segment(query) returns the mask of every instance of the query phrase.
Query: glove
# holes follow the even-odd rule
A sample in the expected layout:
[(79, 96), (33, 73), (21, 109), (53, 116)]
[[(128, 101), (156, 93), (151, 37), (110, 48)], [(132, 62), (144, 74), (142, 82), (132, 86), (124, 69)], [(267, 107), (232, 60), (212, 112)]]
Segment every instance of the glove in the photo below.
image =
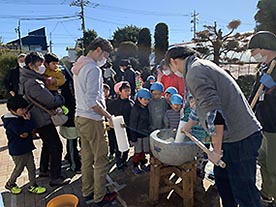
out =
[(265, 87), (270, 88), (271, 88), (276, 85), (276, 83), (272, 78), (271, 76), (265, 73), (264, 73), (261, 78), (260, 81), (263, 85), (264, 84)]
[(217, 166), (219, 166), (219, 164), (218, 164), (222, 157), (223, 156), (221, 152), (221, 154), (219, 154), (213, 151), (210, 152), (212, 153), (208, 153), (208, 160), (210, 161)]

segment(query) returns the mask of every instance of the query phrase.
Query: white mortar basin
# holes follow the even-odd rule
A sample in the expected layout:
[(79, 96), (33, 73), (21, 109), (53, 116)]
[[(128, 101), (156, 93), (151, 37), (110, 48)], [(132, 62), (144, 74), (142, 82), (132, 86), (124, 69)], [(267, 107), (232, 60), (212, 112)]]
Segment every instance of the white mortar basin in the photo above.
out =
[(172, 130), (168, 129), (160, 129), (162, 130), (157, 130), (153, 131), (150, 135), (150, 147), (153, 154), (155, 158), (156, 158), (164, 164), (178, 166), (183, 164), (186, 162), (193, 161), (195, 158), (198, 148), (189, 138), (185, 137), (184, 141), (181, 143), (177, 143), (173, 142), (173, 138), (175, 138), (176, 132)]

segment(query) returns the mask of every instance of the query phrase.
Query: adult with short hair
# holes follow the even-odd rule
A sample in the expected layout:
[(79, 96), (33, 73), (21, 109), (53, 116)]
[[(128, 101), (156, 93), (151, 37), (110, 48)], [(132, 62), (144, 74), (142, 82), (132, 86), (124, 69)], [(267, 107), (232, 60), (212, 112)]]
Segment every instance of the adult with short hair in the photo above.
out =
[[(166, 54), (166, 62), (169, 63), (173, 72), (178, 74), (182, 74), (189, 90), (195, 99), (199, 121), (204, 128), (210, 135), (212, 139), (213, 150), (207, 158), (216, 165), (214, 166), (215, 182), (219, 193), (222, 199), (222, 203), (224, 207), (257, 207), (261, 207), (260, 195), (256, 185), (256, 161), (258, 154), (258, 150), (261, 144), (262, 138), (260, 125), (241, 90), (235, 81), (221, 68), (209, 60), (204, 60), (197, 57), (195, 51), (188, 47), (183, 47), (177, 46), (168, 50)], [(218, 164), (221, 159), (226, 163), (226, 168), (219, 167)]]
[(19, 81), (20, 69), (24, 67), (25, 65), (25, 60), (26, 54), (22, 53), (18, 55), (17, 60), (17, 65), (16, 67), (9, 70), (4, 79), (4, 85), (6, 89), (8, 95), (9, 94), (10, 96), (14, 96), (18, 94), (19, 86)]
[(87, 55), (79, 58), (72, 69), (74, 76), (74, 85), (76, 100), (76, 115), (75, 124), (81, 138), (81, 157), (82, 165), (81, 169), (82, 173), (82, 195), (86, 201), (94, 199), (95, 206), (102, 206), (113, 201), (118, 196), (116, 192), (107, 193), (106, 186), (106, 178), (108, 163), (108, 146), (104, 128), (104, 116), (108, 121), (111, 127), (112, 125), (111, 115), (106, 111), (105, 102), (103, 91), (103, 85), (102, 70), (99, 68), (104, 65), (106, 61), (113, 49), (111, 43), (107, 40), (99, 37), (90, 43)]
[[(65, 178), (61, 176), (62, 145), (61, 141), (56, 128), (51, 119), (50, 114), (45, 111), (41, 108), (33, 104), (33, 106), (30, 110), (30, 112), (35, 124), (35, 127), (42, 140), (42, 148), (40, 160), (40, 177), (46, 177), (50, 176), (50, 186), (59, 186), (63, 185), (68, 184), (70, 180)], [(64, 103), (64, 98), (60, 95), (54, 95), (49, 91), (45, 85), (43, 77), (40, 72), (45, 70), (45, 66), (43, 65), (44, 59), (43, 55), (38, 52), (32, 52), (27, 55), (25, 60), (26, 66), (21, 70), (20, 77), (20, 91), (19, 93), (24, 95), (28, 99), (30, 103), (33, 103), (32, 99), (46, 108), (50, 110), (55, 109)]]
[(131, 65), (130, 61), (127, 59), (121, 59), (119, 65), (120, 71), (116, 74), (115, 78), (117, 82), (124, 81), (128, 81), (131, 87), (131, 96), (134, 97), (136, 90), (136, 74), (134, 70)]
[(276, 197), (276, 158), (275, 154), (276, 146), (276, 71), (275, 66), (270, 75), (267, 72), (272, 62), (272, 61), (276, 61), (276, 35), (268, 31), (259, 31), (250, 39), (248, 47), (251, 51), (251, 54), (260, 65), (259, 69), (256, 76), (256, 80), (250, 100), (250, 103), (255, 95), (261, 83), (264, 84), (264, 89), (263, 87), (262, 93), (258, 99), (255, 109), (256, 116), (261, 123), (263, 127), (263, 139), (261, 147), (259, 151), (258, 163), (259, 163), (261, 167), (262, 183), (262, 187), (261, 192), (262, 200), (267, 204), (271, 204)]

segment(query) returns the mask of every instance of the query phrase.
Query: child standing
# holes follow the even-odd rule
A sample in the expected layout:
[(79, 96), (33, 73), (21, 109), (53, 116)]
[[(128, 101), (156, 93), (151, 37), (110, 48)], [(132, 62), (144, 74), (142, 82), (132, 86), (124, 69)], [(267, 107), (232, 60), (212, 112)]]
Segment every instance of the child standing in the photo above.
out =
[[(146, 172), (150, 171), (149, 170), (149, 166), (146, 166), (147, 161), (144, 154), (149, 152), (149, 114), (148, 105), (151, 98), (151, 95), (148, 89), (143, 88), (138, 91), (138, 92), (137, 91), (135, 104), (131, 111), (130, 117), (130, 121), (129, 125), (130, 129), (130, 138), (131, 142), (134, 146), (133, 167), (133, 172), (138, 175), (142, 173), (142, 169)], [(140, 169), (139, 167), (140, 164)]]
[(18, 194), (22, 192), (22, 190), (16, 183), (17, 178), (20, 176), (25, 167), (27, 167), (30, 185), (28, 188), (28, 191), (35, 194), (41, 194), (46, 192), (46, 188), (39, 186), (36, 184), (34, 159), (32, 151), (35, 149), (32, 138), (32, 131), (34, 128), (33, 124), (30, 119), (30, 116), (27, 111), (28, 104), (26, 100), (21, 96), (14, 96), (7, 101), (7, 107), (10, 112), (2, 117), (8, 140), (8, 146), (9, 152), (14, 162), (15, 166), (11, 175), (8, 181), (5, 186), (12, 194)]
[(158, 82), (154, 82), (151, 86), (150, 89), (152, 98), (149, 103), (148, 110), (149, 108), (150, 120), (150, 132), (151, 132), (157, 129), (161, 129), (165, 127), (164, 121), (164, 117), (168, 107), (166, 101), (162, 96), (163, 90), (164, 92), (164, 87), (162, 83)]
[(46, 68), (45, 72), (43, 74), (47, 88), (53, 93), (56, 94), (58, 91), (59, 87), (61, 87), (65, 82), (65, 78), (61, 71), (58, 67), (59, 61), (58, 57), (55, 54), (51, 53), (46, 53), (44, 56), (45, 59), (44, 64)]
[[(125, 124), (128, 126), (130, 117), (131, 110), (134, 104), (133, 100), (130, 99), (131, 91), (131, 87), (128, 81), (122, 81), (120, 82), (115, 84), (114, 88), (115, 94), (116, 92), (119, 96), (108, 105), (108, 112), (113, 115), (116, 116), (122, 115), (124, 119)], [(123, 153), (119, 151), (114, 129), (110, 129), (109, 134), (109, 139), (113, 140), (115, 145), (115, 156), (117, 168), (120, 170), (124, 170), (127, 166), (128, 151), (123, 152)], [(129, 129), (128, 128), (126, 129), (128, 137), (130, 137)]]
[(169, 87), (165, 90), (165, 92), (164, 97), (168, 105), (168, 109), (171, 109), (171, 103), (170, 99), (172, 95), (177, 94), (178, 94), (178, 91), (175, 87), (171, 86)]
[(181, 111), (183, 103), (183, 98), (179, 94), (175, 94), (171, 96), (170, 101), (171, 105), (171, 109), (169, 109), (167, 110), (164, 118), (165, 126), (167, 128), (173, 129), (177, 129), (183, 112), (181, 114)]
[[(189, 94), (188, 98), (188, 102), (185, 108), (183, 121), (187, 122), (185, 126), (184, 127), (185, 131), (190, 131), (192, 135), (199, 139), (200, 141), (204, 143), (207, 148), (209, 148), (211, 144), (208, 144), (210, 137), (208, 134), (200, 124), (199, 121), (196, 110), (195, 100), (191, 94)], [(205, 153), (201, 150), (199, 150), (197, 154), (197, 176), (201, 179), (205, 178), (205, 167), (208, 161), (208, 157), (206, 153)]]
[[(113, 162), (115, 158), (114, 156), (116, 144), (116, 139), (114, 129), (112, 129), (109, 125), (108, 121), (106, 119), (105, 124), (105, 129), (107, 133), (108, 139), (109, 149), (109, 153), (108, 160), (109, 158), (109, 163), (111, 163)], [(110, 97), (110, 86), (107, 84), (103, 84), (103, 91), (105, 99), (105, 102), (107, 107), (107, 111), (109, 111), (111, 106), (112, 105), (110, 105), (113, 100)]]

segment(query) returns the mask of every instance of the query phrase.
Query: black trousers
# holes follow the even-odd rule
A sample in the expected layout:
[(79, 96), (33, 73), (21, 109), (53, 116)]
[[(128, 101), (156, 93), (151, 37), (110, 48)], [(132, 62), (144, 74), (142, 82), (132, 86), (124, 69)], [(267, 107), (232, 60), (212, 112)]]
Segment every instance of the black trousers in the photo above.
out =
[(62, 143), (59, 136), (55, 126), (53, 124), (49, 124), (51, 125), (44, 126), (38, 129), (37, 130), (42, 140), (42, 148), (40, 162), (40, 171), (45, 172), (49, 171), (49, 164), (50, 166), (50, 177), (53, 179), (60, 177), (61, 173), (61, 169), (62, 149)]

